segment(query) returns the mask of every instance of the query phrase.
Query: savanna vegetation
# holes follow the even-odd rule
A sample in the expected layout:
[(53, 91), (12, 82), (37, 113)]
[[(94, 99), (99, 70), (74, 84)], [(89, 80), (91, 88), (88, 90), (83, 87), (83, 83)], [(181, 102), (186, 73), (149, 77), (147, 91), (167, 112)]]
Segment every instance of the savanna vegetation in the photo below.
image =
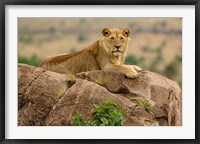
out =
[[(130, 40), (128, 52), (125, 62), (127, 64), (132, 64), (137, 65), (144, 69), (158, 73), (178, 82), (181, 87), (182, 81), (182, 46), (181, 42), (182, 32), (182, 21), (178, 18), (18, 18), (18, 63), (26, 63), (30, 65), (38, 66), (42, 61), (48, 57), (64, 53), (70, 53), (85, 48), (96, 40), (100, 34), (101, 30), (106, 27), (112, 28), (110, 27), (123, 28), (128, 27), (132, 32), (131, 40)], [(98, 80), (103, 84), (104, 80)]]
[[(103, 28), (113, 28), (115, 27), (120, 29), (125, 28), (129, 28), (132, 33), (125, 61), (125, 64), (136, 65), (144, 69), (161, 74), (179, 83), (180, 87), (182, 87), (182, 22), (181, 18), (18, 18), (18, 63), (25, 63), (30, 65), (37, 66), (45, 59), (50, 56), (53, 56), (61, 54), (74, 52), (85, 48), (97, 40)], [(91, 114), (93, 118), (89, 120), (78, 112), (73, 117), (71, 121), (71, 125), (76, 126), (122, 126), (125, 122), (125, 114), (117, 103), (109, 101), (94, 105)], [(152, 111), (152, 107), (150, 101), (146, 99), (138, 99), (137, 104), (143, 107), (150, 112)], [(101, 77), (97, 77), (96, 82), (100, 85), (104, 86), (106, 84), (107, 80)]]

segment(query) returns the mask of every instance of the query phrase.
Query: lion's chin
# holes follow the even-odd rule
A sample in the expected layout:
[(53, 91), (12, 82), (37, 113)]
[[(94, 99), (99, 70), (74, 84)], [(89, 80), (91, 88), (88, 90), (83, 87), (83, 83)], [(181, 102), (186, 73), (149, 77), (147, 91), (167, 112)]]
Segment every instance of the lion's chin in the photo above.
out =
[(116, 56), (120, 56), (122, 53), (118, 51), (117, 52), (113, 52), (113, 55)]

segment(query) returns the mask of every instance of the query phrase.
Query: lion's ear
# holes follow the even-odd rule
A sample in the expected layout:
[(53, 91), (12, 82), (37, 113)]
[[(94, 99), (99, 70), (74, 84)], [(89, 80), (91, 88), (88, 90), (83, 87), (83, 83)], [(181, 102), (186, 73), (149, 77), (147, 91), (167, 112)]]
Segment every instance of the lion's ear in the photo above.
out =
[(110, 35), (111, 33), (111, 32), (108, 28), (104, 28), (102, 31), (102, 35), (106, 37)]
[(129, 37), (130, 35), (130, 30), (127, 28), (122, 31), (124, 32), (122, 32), (125, 37)]

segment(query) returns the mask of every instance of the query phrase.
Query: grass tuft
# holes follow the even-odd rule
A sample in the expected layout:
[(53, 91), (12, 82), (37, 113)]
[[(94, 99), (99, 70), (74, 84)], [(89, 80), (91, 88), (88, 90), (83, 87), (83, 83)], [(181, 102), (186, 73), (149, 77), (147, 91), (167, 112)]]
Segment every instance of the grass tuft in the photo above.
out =
[(150, 100), (144, 99), (138, 99), (137, 102), (139, 105), (145, 108), (150, 112), (152, 111), (152, 107), (150, 102), (148, 101)]

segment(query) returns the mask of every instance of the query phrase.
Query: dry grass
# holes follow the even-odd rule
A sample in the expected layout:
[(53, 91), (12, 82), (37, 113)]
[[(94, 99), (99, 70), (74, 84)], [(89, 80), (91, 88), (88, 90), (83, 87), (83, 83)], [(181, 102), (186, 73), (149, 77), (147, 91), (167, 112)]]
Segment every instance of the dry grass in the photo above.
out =
[[(128, 27), (132, 32), (131, 38), (127, 54), (129, 55), (133, 55), (139, 58), (143, 57), (145, 60), (141, 67), (148, 69), (152, 62), (157, 56), (156, 50), (162, 47), (162, 51), (161, 55), (163, 60), (156, 68), (164, 70), (163, 69), (175, 59), (175, 57), (182, 55), (182, 37), (181, 33), (182, 29), (182, 22), (181, 18), (18, 18), (18, 35), (19, 39), (18, 44), (18, 54), (21, 56), (31, 57), (32, 55), (36, 55), (43, 60), (50, 56), (53, 56), (65, 53), (69, 53), (86, 48), (89, 45), (96, 41), (100, 34), (102, 29), (106, 27), (111, 28), (115, 27), (118, 28), (124, 28)], [(181, 67), (177, 79), (181, 81)], [(144, 52), (144, 48), (148, 48), (148, 52)], [(155, 33), (155, 27), (158, 30)], [(30, 39), (22, 39), (27, 37)]]

